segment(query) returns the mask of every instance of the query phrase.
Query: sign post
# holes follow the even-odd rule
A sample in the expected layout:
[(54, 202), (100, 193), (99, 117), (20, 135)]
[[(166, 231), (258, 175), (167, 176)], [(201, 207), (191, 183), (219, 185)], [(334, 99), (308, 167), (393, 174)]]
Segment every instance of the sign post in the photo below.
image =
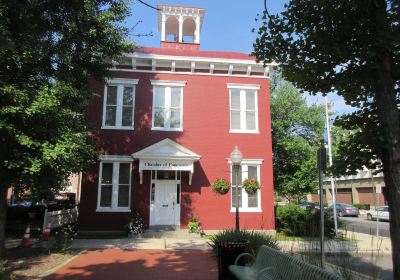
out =
[(375, 191), (377, 195), (376, 212), (377, 213), (376, 220), (377, 221), (376, 226), (376, 236), (379, 237), (379, 213), (378, 208), (379, 210), (379, 204), (380, 196), (382, 189), (380, 184), (377, 184), (375, 187)]
[(323, 181), (324, 173), (326, 170), (326, 151), (325, 147), (322, 147), (318, 149), (317, 156), (318, 167), (319, 177), (319, 183), (320, 205), (320, 241), (321, 267), (324, 268), (325, 259), (324, 248), (324, 213), (323, 192)]

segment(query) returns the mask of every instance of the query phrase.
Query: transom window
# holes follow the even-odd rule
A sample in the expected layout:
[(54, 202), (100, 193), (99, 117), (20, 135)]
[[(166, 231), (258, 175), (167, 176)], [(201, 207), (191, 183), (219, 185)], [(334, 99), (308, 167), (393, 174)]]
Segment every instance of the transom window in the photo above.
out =
[(151, 80), (153, 87), (153, 103), (152, 130), (166, 130), (179, 131), (183, 130), (183, 87), (187, 82), (173, 81), (167, 81)]
[(259, 87), (258, 85), (248, 85), (228, 84), (228, 86), (230, 97), (230, 132), (247, 133), (258, 133), (258, 108), (257, 95)]
[(260, 160), (245, 160), (240, 167), (238, 177), (237, 179), (234, 171), (231, 165), (231, 180), (232, 184), (231, 199), (231, 203), (232, 207), (231, 211), (235, 211), (236, 205), (236, 187), (238, 184), (238, 195), (239, 205), (240, 211), (245, 212), (257, 212), (261, 211), (261, 190), (258, 190), (256, 193), (252, 194), (247, 193), (241, 185), (245, 179), (254, 179), (260, 182), (260, 164), (263, 162)]
[(130, 162), (102, 161), (100, 164), (100, 174), (98, 198), (98, 206), (97, 204), (98, 211), (130, 211), (130, 204), (131, 182), (131, 173), (132, 167)]
[(139, 80), (121, 79), (114, 79), (109, 81), (105, 88), (104, 100), (103, 117), (103, 123), (102, 128), (105, 129), (109, 128), (114, 129), (133, 129), (134, 121), (135, 93), (135, 87)]

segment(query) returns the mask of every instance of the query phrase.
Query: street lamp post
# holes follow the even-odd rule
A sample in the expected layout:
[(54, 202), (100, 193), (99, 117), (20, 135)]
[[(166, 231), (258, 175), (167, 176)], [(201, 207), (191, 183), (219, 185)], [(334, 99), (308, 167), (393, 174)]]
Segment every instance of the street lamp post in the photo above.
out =
[(235, 147), (231, 154), (230, 155), (230, 159), (234, 173), (236, 184), (235, 188), (236, 190), (235, 205), (236, 203), (236, 226), (235, 230), (238, 231), (240, 230), (239, 213), (239, 184), (238, 179), (239, 181), (239, 171), (240, 167), (243, 157), (242, 153), (239, 151), (238, 146), (235, 146)]

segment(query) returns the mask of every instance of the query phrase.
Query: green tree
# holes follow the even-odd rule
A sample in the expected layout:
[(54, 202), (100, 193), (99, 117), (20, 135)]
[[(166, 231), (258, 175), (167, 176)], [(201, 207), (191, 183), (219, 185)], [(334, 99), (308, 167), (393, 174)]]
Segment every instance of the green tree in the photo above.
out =
[(274, 61), (280, 64), (283, 70), (283, 77), (292, 82), (295, 86), (312, 94), (335, 92), (343, 97), (348, 104), (360, 109), (342, 119), (346, 126), (355, 129), (356, 133), (349, 136), (347, 149), (350, 168), (365, 166), (377, 158), (381, 161), (386, 187), (389, 191), (388, 200), (390, 206), (391, 218), (390, 226), (393, 254), (394, 279), (400, 279), (400, 139), (399, 101), (400, 89), (400, 2), (393, 0), (350, 0), (346, 1), (324, 0), (290, 0), (281, 14), (270, 15), (266, 9), (261, 17), (261, 26), (258, 31), (258, 37), (254, 45), (254, 54), (259, 61), (268, 62)]
[(89, 141), (85, 119), (85, 110), (92, 93), (89, 87), (90, 79), (102, 80), (109, 74), (110, 62), (119, 58), (122, 53), (133, 46), (126, 41), (127, 31), (122, 24), (129, 11), (126, 3), (122, 0), (99, 1), (79, 0), (44, 1), (12, 0), (0, 2), (0, 148), (0, 190), (2, 198), (0, 202), (0, 255), (4, 254), (4, 245), (6, 210), (6, 192), (9, 185), (22, 186), (41, 196), (60, 189), (64, 180), (73, 172), (78, 172), (94, 159), (94, 148)]
[(271, 95), (271, 110), (273, 135), (272, 139), (273, 143), (274, 179), (274, 185), (277, 192), (290, 200), (303, 198), (308, 193), (315, 192), (318, 186), (318, 173), (316, 169), (316, 152), (321, 142), (323, 136), (324, 122), (324, 107), (317, 105), (308, 106), (306, 100), (302, 95), (291, 83), (283, 80), (278, 76), (272, 80)]

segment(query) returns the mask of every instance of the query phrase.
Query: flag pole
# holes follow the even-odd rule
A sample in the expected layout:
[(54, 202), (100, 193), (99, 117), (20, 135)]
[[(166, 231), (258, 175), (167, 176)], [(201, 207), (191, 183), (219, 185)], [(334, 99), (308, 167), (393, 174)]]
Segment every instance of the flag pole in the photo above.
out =
[[(330, 121), (329, 117), (330, 109), (330, 104), (328, 99), (326, 95), (325, 97), (325, 101), (326, 117), (326, 124), (328, 143), (328, 148), (329, 166), (330, 168), (333, 164), (332, 153), (332, 143), (331, 138)], [(332, 199), (333, 215), (334, 221), (335, 235), (337, 238), (338, 234), (338, 230), (336, 202), (336, 196), (334, 179), (333, 178), (331, 174), (330, 178), (332, 194)]]

